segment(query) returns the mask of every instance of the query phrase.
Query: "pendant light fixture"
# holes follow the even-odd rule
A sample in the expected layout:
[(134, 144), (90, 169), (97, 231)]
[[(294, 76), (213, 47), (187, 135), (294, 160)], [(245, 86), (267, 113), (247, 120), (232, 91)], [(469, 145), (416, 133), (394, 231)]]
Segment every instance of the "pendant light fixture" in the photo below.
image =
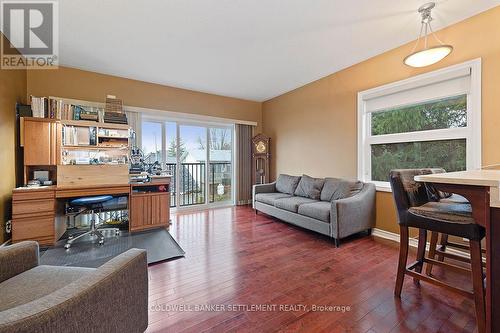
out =
[[(451, 45), (445, 45), (434, 33), (431, 26), (431, 22), (433, 19), (431, 16), (431, 11), (435, 6), (435, 2), (430, 2), (419, 7), (418, 12), (422, 15), (420, 34), (410, 55), (406, 56), (403, 62), (407, 65), (413, 67), (423, 67), (431, 65), (438, 62), (447, 56), (452, 52), (453, 48)], [(439, 44), (435, 46), (429, 47), (428, 42), (428, 37), (430, 33)], [(420, 43), (421, 39), (423, 39), (424, 46), (422, 50), (416, 51), (416, 50)], [(422, 38), (423, 33), (424, 37)]]

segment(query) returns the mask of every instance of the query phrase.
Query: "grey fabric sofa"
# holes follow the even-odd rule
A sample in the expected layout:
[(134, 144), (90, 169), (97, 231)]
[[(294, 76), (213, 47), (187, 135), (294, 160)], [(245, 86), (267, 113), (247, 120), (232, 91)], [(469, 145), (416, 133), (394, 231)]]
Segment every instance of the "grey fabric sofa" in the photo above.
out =
[(144, 332), (148, 324), (148, 279), (146, 254), (144, 250), (132, 249), (114, 258), (96, 269), (90, 268), (67, 267), (38, 265), (39, 257), (38, 243), (29, 241), (0, 248), (0, 332), (48, 332)]
[(270, 215), (286, 222), (332, 237), (335, 241), (335, 245), (339, 247), (339, 240), (356, 233), (363, 231), (370, 233), (375, 224), (375, 186), (371, 184), (335, 178), (313, 178), (306, 175), (301, 176), (293, 176), (281, 174), (274, 183), (253, 186), (253, 208), (257, 211)]

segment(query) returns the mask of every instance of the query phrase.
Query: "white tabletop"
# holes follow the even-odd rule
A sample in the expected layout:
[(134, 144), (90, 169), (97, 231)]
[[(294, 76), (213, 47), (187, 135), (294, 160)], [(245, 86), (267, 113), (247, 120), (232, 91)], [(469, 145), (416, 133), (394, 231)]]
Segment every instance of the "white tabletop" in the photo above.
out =
[(496, 187), (496, 188), (500, 187), (500, 170), (468, 170), (470, 171), (465, 171), (444, 173), (432, 174), (415, 176), (414, 180), (423, 182), (442, 183), (449, 184), (472, 185), (483, 186)]

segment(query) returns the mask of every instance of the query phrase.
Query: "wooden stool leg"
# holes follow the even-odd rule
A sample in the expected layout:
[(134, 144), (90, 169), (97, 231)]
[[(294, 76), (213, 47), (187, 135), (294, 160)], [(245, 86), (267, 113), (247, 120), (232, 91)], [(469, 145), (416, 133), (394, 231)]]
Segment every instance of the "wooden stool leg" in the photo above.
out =
[[(425, 254), (427, 239), (427, 230), (423, 229), (419, 229), (418, 245), (417, 252), (416, 261), (419, 263), (415, 266), (415, 270), (417, 273), (421, 273), (423, 268)], [(418, 285), (419, 284), (419, 280), (415, 278), (414, 279), (414, 283)]]
[[(440, 249), (441, 250), (445, 252), (448, 241), (448, 234), (443, 234), (445, 233), (441, 234)], [(444, 256), (440, 254), (438, 254), (438, 261), (444, 261)]]
[(397, 274), (395, 289), (394, 293), (396, 297), (401, 297), (402, 288), (404, 280), (406, 268), (408, 253), (409, 240), (408, 227), (404, 226), (400, 226), (400, 245), (399, 258)]
[(472, 271), (472, 276), (474, 295), (476, 314), (478, 329), (479, 333), (485, 333), (485, 292), (483, 282), (482, 258), (481, 251), (481, 245), (480, 241), (475, 241), (471, 240), (470, 243), (471, 265)]
[[(434, 232), (431, 232), (430, 246), (429, 250), (428, 257), (432, 259), (435, 259), (436, 250), (438, 239), (438, 233), (433, 231)], [(432, 271), (432, 264), (427, 263), (426, 272), (427, 275), (431, 275)]]

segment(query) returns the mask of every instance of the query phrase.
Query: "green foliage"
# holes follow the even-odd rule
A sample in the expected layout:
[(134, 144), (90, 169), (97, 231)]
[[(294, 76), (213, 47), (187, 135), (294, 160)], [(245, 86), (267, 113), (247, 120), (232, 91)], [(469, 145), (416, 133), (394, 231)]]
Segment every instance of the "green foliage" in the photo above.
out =
[[(176, 157), (177, 155), (177, 147), (176, 140), (174, 139), (172, 139), (169, 144), (169, 147), (167, 151), (167, 156), (172, 157)], [(180, 142), (179, 147), (180, 158), (182, 162), (185, 158), (187, 151), (185, 145), (181, 138)]]
[(388, 177), (390, 170), (395, 169), (438, 167), (443, 168), (447, 171), (456, 171), (465, 170), (466, 166), (466, 139), (456, 139), (452, 140), (431, 141), (372, 145), (372, 180), (383, 181), (388, 181)]
[[(448, 140), (397, 143), (391, 144), (379, 144), (371, 146), (372, 180), (387, 181), (390, 170), (396, 169), (435, 167), (441, 167), (448, 171), (455, 171), (466, 170), (466, 139)], [(378, 135), (460, 127), (465, 127), (467, 123), (467, 117), (466, 94), (436, 101), (374, 113), (372, 117), (372, 135)]]
[(467, 117), (466, 94), (461, 96), (453, 97), (425, 103), (376, 112), (372, 114), (372, 135), (379, 135), (419, 131), (448, 128), (465, 127), (467, 124)]

